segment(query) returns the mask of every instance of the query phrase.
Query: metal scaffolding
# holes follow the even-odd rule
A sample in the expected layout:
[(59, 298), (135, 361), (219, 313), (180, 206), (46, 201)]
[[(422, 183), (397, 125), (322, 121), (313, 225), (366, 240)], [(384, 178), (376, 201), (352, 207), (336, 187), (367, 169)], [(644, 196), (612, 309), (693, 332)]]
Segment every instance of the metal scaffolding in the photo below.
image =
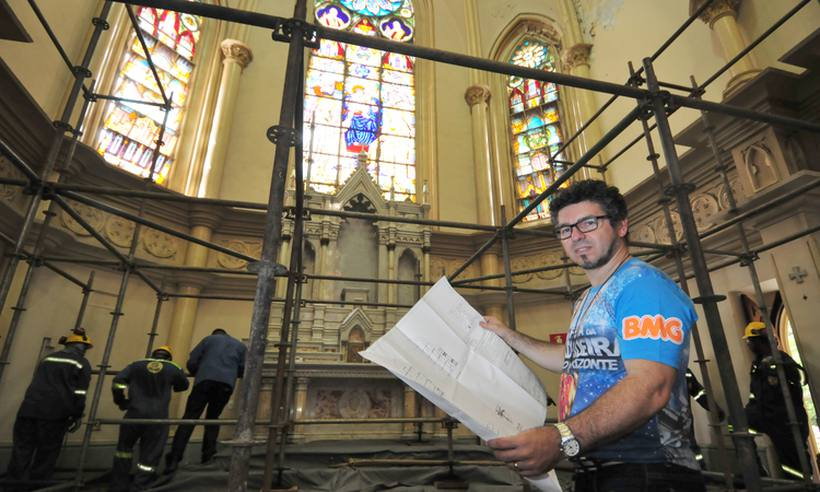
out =
[[(721, 455), (727, 452), (723, 434), (731, 436), (747, 490), (762, 490), (752, 437), (749, 432), (717, 304), (725, 298), (713, 291), (709, 271), (740, 263), (748, 268), (762, 310), (766, 311), (755, 263), (759, 253), (820, 230), (818, 226), (752, 250), (742, 224), (744, 220), (797, 197), (820, 184), (817, 179), (766, 203), (739, 214), (709, 117), (713, 113), (820, 133), (820, 124), (701, 99), (704, 89), (811, 1), (802, 0), (701, 85), (684, 86), (657, 80), (653, 63), (714, 0), (705, 0), (638, 70), (629, 65), (629, 79), (623, 85), (552, 72), (326, 28), (306, 22), (306, 0), (296, 0), (292, 19), (181, 0), (114, 0), (124, 5), (160, 92), (162, 102), (141, 101), (94, 93), (95, 82), (86, 87), (84, 80), (92, 76), (88, 66), (104, 29), (113, 3), (107, 0), (93, 21), (93, 31), (79, 65), (74, 66), (34, 0), (28, 1), (73, 77), (72, 87), (39, 174), (0, 138), (0, 152), (26, 179), (0, 178), (0, 184), (22, 187), (31, 196), (17, 237), (0, 236), (13, 250), (0, 279), (0, 310), (4, 305), (21, 259), (28, 263), (0, 357), (0, 384), (28, 296), (34, 270), (43, 265), (82, 289), (83, 296), (75, 326), (80, 326), (93, 285), (94, 271), (85, 283), (55, 265), (61, 263), (120, 269), (120, 285), (92, 397), (74, 480), (46, 487), (53, 490), (82, 487), (84, 467), (94, 425), (119, 425), (124, 419), (100, 418), (97, 414), (106, 376), (116, 373), (109, 363), (131, 275), (136, 275), (155, 292), (157, 300), (145, 354), (151, 354), (164, 301), (174, 298), (216, 299), (254, 302), (245, 375), (238, 396), (237, 420), (129, 419), (128, 423), (203, 423), (235, 426), (229, 476), (230, 491), (246, 491), (254, 426), (268, 428), (263, 491), (283, 482), (285, 442), (294, 425), (405, 423), (441, 422), (448, 428), (449, 467), (454, 466), (451, 418), (423, 418), (296, 420), (289, 416), (294, 397), (295, 356), (301, 307), (306, 304), (358, 305), (409, 308), (405, 304), (303, 298), (302, 287), (307, 280), (351, 281), (427, 287), (433, 282), (305, 274), (302, 262), (305, 217), (322, 215), (454, 228), (489, 233), (490, 237), (460, 266), (447, 276), (457, 288), (504, 292), (510, 327), (515, 328), (514, 292), (575, 298), (583, 288), (572, 284), (566, 257), (560, 264), (512, 271), (509, 243), (513, 236), (552, 237), (552, 231), (516, 228), (528, 214), (582, 168), (593, 168), (603, 174), (615, 160), (643, 139), (662, 198), (661, 205), (671, 244), (631, 242), (649, 262), (666, 257), (673, 258), (678, 280), (688, 295), (687, 279), (694, 278), (700, 295), (693, 300), (703, 308), (733, 428), (728, 433), (712, 414), (709, 422)], [(552, 162), (621, 96), (635, 100), (635, 107), (574, 162), (562, 162), (567, 168), (549, 187), (508, 221), (505, 207), (500, 209), (501, 226), (305, 208), (302, 154), (304, 48), (317, 46), (322, 38), (387, 51), (443, 63), (611, 94), (610, 98), (548, 159)], [(67, 162), (71, 161), (90, 103), (113, 100), (158, 106), (168, 115), (174, 97), (167, 95), (133, 13), (132, 4), (176, 11), (273, 30), (273, 40), (289, 43), (282, 102), (278, 124), (269, 128), (266, 135), (276, 148), (267, 204), (177, 195), (146, 189), (153, 181), (166, 124), (162, 124), (144, 190), (112, 188), (74, 184), (52, 177), (68, 134)], [(726, 185), (732, 218), (699, 234), (688, 199), (693, 187), (683, 179), (667, 117), (680, 108), (699, 109), (717, 171)], [(142, 216), (147, 200), (266, 211), (262, 256), (257, 258), (174, 229)], [(247, 262), (248, 272), (216, 268), (153, 265), (136, 260), (135, 254), (141, 227), (150, 228)], [(153, 270), (257, 276), (254, 297), (171, 293), (144, 272)], [(104, 260), (43, 255), (43, 244), (57, 207), (73, 219), (116, 259)], [(256, 421), (272, 302), (284, 304), (269, 421)], [(136, 223), (128, 254), (123, 254), (77, 212), (69, 199)], [(504, 272), (459, 280), (468, 266), (500, 242)], [(550, 270), (563, 271), (565, 286), (555, 290), (514, 287), (515, 277)], [(797, 449), (804, 450), (772, 327), (764, 315)], [(643, 132), (600, 166), (589, 162), (634, 122), (640, 120)], [(741, 253), (702, 248), (702, 239), (734, 226), (742, 245)], [(294, 220), (289, 266), (277, 264), (284, 211)], [(711, 382), (697, 326), (692, 336), (711, 408), (715, 408)], [(295, 155), (295, 206), (284, 206), (286, 175), (291, 148)], [(101, 200), (108, 195), (135, 198), (140, 210), (136, 215)], [(670, 186), (665, 186), (651, 134), (656, 129), (666, 163)], [(673, 199), (681, 218), (685, 247), (678, 243), (670, 210)], [(796, 486), (812, 490), (811, 467), (801, 452), (804, 481)], [(728, 489), (735, 480), (726, 455), (722, 477)], [(275, 278), (287, 279), (284, 298), (274, 297)], [(731, 257), (709, 268), (706, 254)], [(69, 122), (81, 93), (84, 99), (73, 127)], [(44, 219), (34, 233), (35, 217), (48, 201)], [(693, 272), (687, 274), (682, 260), (688, 253)], [(504, 286), (483, 285), (500, 278)], [(32, 236), (36, 235), (32, 250), (25, 249)], [(677, 95), (663, 89), (679, 90), (686, 95)], [(782, 483), (771, 489), (785, 490)]]

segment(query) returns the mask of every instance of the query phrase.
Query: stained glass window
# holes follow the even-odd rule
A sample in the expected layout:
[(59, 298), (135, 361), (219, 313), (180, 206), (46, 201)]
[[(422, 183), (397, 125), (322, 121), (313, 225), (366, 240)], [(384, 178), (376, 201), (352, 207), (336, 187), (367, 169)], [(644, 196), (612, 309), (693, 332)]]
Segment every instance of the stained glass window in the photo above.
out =
[[(143, 177), (149, 176), (155, 148), (165, 116), (165, 110), (159, 106), (139, 103), (134, 101), (163, 102), (158, 86), (136, 34), (131, 33), (111, 95), (132, 101), (111, 101), (105, 109), (102, 126), (96, 144), (96, 149), (107, 162)], [(166, 94), (171, 100), (171, 109), (168, 114), (163, 143), (155, 164), (154, 179), (157, 183), (165, 183), (174, 158), (189, 91), (189, 87), (194, 66), (193, 60), (200, 33), (201, 19), (196, 16), (140, 6), (136, 12), (140, 28)]]
[[(356, 168), (360, 154), (366, 158), (368, 170), (386, 197), (396, 200), (415, 200), (415, 125), (414, 58), (408, 56), (326, 40), (322, 40), (319, 48), (313, 50), (306, 77), (303, 145), (306, 183), (317, 192), (334, 194)], [(315, 14), (317, 22), (329, 27), (402, 42), (413, 42), (415, 22), (412, 0), (317, 0)]]
[[(508, 80), (508, 99), (516, 194), (520, 210), (529, 205), (533, 199), (547, 188), (566, 168), (563, 153), (556, 154), (563, 140), (561, 131), (558, 104), (559, 90), (554, 84), (512, 76)], [(510, 63), (531, 68), (553, 71), (555, 67), (555, 53), (550, 45), (535, 39), (525, 39), (516, 47), (510, 58)], [(523, 220), (528, 221), (537, 220), (550, 217), (546, 199)]]

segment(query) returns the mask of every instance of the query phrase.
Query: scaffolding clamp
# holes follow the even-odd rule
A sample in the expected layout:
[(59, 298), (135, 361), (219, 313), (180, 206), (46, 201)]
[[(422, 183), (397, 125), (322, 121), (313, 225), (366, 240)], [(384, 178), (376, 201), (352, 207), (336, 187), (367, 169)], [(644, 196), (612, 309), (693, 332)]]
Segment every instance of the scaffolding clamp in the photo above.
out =
[(102, 30), (107, 30), (110, 28), (110, 24), (105, 19), (98, 17), (93, 17), (92, 20), (92, 25), (96, 26), (100, 26)]
[(740, 265), (746, 267), (751, 265), (760, 258), (757, 252), (752, 251), (747, 253), (740, 255)]
[(274, 41), (289, 42), (292, 40), (294, 31), (298, 30), (301, 34), (302, 42), (303, 46), (318, 49), (320, 42), (316, 28), (312, 25), (299, 19), (289, 19), (285, 20), (278, 20), (274, 22), (273, 30), (271, 36)]
[(76, 77), (84, 78), (88, 78), (92, 76), (91, 70), (86, 67), (77, 65), (77, 66), (72, 67), (71, 72)]
[[(292, 220), (296, 219), (296, 207), (287, 207), (284, 213), (284, 218)], [(312, 216), (310, 210), (306, 208), (303, 208), (302, 213), (302, 221), (312, 221)]]
[(664, 188), (664, 193), (668, 196), (675, 196), (679, 191), (683, 191), (687, 195), (695, 191), (696, 187), (693, 183), (682, 183), (678, 185), (669, 185)]
[(705, 296), (699, 296), (692, 299), (693, 303), (698, 304), (715, 303), (725, 301), (727, 296), (716, 294)]
[(269, 128), (266, 133), (267, 138), (274, 144), (278, 144), (280, 139), (284, 138), (289, 146), (295, 146), (297, 143), (297, 135), (295, 130), (296, 129), (280, 125), (274, 125)]
[[(266, 273), (272, 273), (273, 276), (282, 276), (288, 274), (289, 270), (284, 265), (273, 262), (266, 262), (262, 260), (257, 260), (259, 261), (248, 262), (246, 269), (247, 271), (259, 274)], [(265, 269), (272, 269), (272, 272), (265, 272)]]

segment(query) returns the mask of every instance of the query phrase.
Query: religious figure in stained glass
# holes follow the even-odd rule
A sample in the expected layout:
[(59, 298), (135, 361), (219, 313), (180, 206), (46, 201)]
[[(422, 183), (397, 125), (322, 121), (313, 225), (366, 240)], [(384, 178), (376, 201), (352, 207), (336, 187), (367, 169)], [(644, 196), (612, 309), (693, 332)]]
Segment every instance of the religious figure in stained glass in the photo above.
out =
[[(403, 55), (322, 39), (319, 47), (313, 51), (306, 76), (305, 93), (304, 161), (306, 165), (305, 179), (309, 187), (321, 193), (334, 194), (355, 169), (360, 155), (365, 155), (369, 171), (387, 198), (415, 200), (415, 125), (414, 58)], [(412, 0), (316, 0), (315, 16), (318, 22), (327, 27), (403, 42), (412, 42), (415, 28)]]
[[(163, 100), (157, 83), (148, 63), (146, 55), (135, 33), (131, 34), (113, 88), (112, 95), (128, 100), (110, 102), (105, 110), (102, 127), (96, 140), (96, 149), (107, 162), (143, 177), (149, 177), (153, 166), (155, 182), (162, 184), (166, 182), (174, 157), (188, 96), (191, 78), (194, 67), (193, 60), (200, 35), (201, 19), (196, 16), (140, 6), (136, 13), (141, 31), (165, 92), (171, 100), (171, 107), (167, 115), (162, 107)], [(163, 121), (166, 125), (159, 152), (155, 154)]]
[[(520, 211), (531, 203), (533, 199), (546, 189), (566, 169), (563, 154), (558, 152), (563, 140), (560, 127), (560, 116), (558, 106), (558, 89), (554, 84), (513, 76), (509, 76), (507, 85), (513, 157), (516, 180), (516, 192)], [(533, 38), (526, 38), (517, 45), (510, 57), (510, 63), (531, 68), (552, 71), (556, 69), (554, 48), (543, 41)], [(543, 202), (523, 219), (529, 221), (549, 218), (548, 204)]]

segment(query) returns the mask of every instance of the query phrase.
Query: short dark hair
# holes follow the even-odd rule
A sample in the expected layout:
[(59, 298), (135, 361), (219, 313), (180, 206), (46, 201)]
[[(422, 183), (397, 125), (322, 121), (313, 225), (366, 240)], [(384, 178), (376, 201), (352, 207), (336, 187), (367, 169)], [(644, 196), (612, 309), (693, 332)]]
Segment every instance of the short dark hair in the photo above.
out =
[(220, 328), (217, 328), (213, 330), (212, 335), (221, 334), (227, 334), (227, 333), (224, 329)]
[(587, 179), (575, 182), (567, 188), (560, 190), (550, 203), (549, 207), (553, 225), (556, 225), (559, 211), (567, 206), (586, 201), (598, 203), (613, 223), (619, 222), (627, 218), (627, 206), (624, 198), (617, 187), (607, 185), (604, 181)]

